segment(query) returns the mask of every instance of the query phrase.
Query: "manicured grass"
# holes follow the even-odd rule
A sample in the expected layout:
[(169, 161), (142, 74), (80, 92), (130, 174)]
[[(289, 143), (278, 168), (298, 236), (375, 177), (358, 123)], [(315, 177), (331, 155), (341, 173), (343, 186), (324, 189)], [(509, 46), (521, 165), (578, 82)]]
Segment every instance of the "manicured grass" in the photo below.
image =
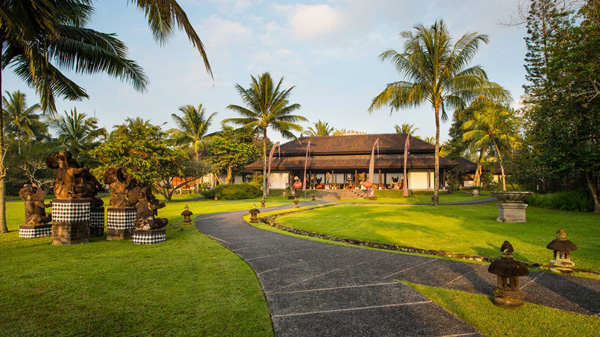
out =
[(596, 214), (560, 211), (529, 207), (527, 211), (528, 223), (501, 223), (496, 221), (497, 211), (496, 204), (449, 206), (357, 205), (343, 205), (319, 209), (283, 216), (277, 219), (279, 223), (301, 229), (340, 237), (395, 244), (420, 248), (442, 250), (459, 253), (497, 258), (501, 256), (499, 248), (504, 240), (509, 240), (514, 246), (517, 259), (525, 262), (547, 264), (553, 253), (544, 247), (555, 238), (556, 231), (561, 227), (565, 229), (569, 238), (580, 248), (571, 254), (577, 268), (600, 271), (600, 217)]
[[(362, 199), (342, 199), (341, 202), (353, 202), (376, 203), (422, 203), (431, 204), (433, 193), (426, 193), (414, 194), (411, 196), (406, 198), (402, 197), (402, 191), (385, 191), (388, 192), (398, 192), (393, 194), (389, 193), (382, 197), (378, 197), (376, 200)], [(483, 196), (475, 197), (469, 194), (457, 192), (448, 195), (446, 192), (440, 192), (439, 202), (442, 204), (445, 203), (451, 203), (487, 199), (492, 196)], [(389, 197), (386, 195), (392, 195)]]
[(410, 286), (432, 300), (445, 309), (449, 311), (487, 337), (514, 336), (565, 336), (581, 337), (590, 336), (598, 336), (600, 329), (600, 320), (593, 317), (572, 313), (526, 302), (523, 308), (518, 310), (504, 309), (493, 305), (491, 296), (475, 294), (459, 291), (424, 286), (409, 283)]
[[(167, 228), (167, 241), (158, 245), (146, 246), (133, 245), (130, 241), (109, 242), (102, 238), (93, 239), (88, 245), (64, 246), (50, 246), (51, 238), (19, 239), (17, 228), (23, 221), (23, 201), (7, 201), (7, 219), (11, 233), (0, 235), (0, 253), (2, 264), (0, 279), (1, 336), (30, 335), (47, 336), (51, 335), (134, 336), (156, 335), (229, 336), (272, 336), (270, 313), (260, 285), (252, 269), (237, 256), (189, 226), (182, 231)], [(256, 199), (236, 202), (195, 201), (187, 204), (195, 214), (210, 213), (251, 208)], [(182, 221), (180, 214), (186, 203), (172, 202), (158, 212), (160, 217), (167, 217), (176, 224)]]

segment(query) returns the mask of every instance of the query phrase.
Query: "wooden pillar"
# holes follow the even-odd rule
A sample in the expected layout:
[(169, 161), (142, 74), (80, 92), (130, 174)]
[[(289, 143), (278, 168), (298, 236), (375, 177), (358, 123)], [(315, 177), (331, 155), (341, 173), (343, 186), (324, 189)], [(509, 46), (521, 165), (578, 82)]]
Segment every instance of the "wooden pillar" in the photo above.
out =
[(355, 188), (358, 187), (359, 183), (358, 173), (356, 169), (355, 171), (355, 186), (354, 186)]
[(431, 173), (430, 175), (431, 171), (431, 170), (428, 169), (427, 172), (427, 183), (428, 187), (426, 188), (431, 189), (431, 178), (430, 180)]
[(381, 169), (378, 170), (379, 176), (378, 187), (381, 187), (382, 181)]

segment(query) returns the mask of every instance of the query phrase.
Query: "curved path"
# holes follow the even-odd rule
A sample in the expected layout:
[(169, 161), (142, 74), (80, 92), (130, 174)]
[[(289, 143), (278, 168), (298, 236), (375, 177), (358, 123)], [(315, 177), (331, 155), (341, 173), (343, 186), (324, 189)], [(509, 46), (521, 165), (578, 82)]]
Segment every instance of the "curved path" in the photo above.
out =
[[(263, 288), (271, 310), (275, 336), (478, 336), (478, 332), (422, 295), (397, 280), (487, 294), (492, 294), (496, 277), (487, 272), (487, 265), (364, 249), (323, 243), (262, 230), (247, 224), (242, 218), (247, 210), (198, 216), (195, 220), (197, 229), (213, 238), (248, 262), (256, 272)], [(527, 301), (585, 314), (596, 314), (600, 312), (600, 281), (569, 277), (532, 271), (529, 277), (521, 278)], [(288, 207), (270, 207), (269, 211)], [(304, 207), (315, 203), (303, 203)]]

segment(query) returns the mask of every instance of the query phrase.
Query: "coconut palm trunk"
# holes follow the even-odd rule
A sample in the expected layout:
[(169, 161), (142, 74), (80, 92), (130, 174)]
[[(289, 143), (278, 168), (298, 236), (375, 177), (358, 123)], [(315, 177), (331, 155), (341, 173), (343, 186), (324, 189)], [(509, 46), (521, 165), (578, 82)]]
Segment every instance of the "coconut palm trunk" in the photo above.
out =
[(500, 152), (499, 148), (495, 140), (495, 139), (492, 138), (492, 141), (495, 147), (498, 154), (499, 161), (500, 165), (502, 178), (503, 186), (503, 191), (504, 191), (508, 190), (506, 188), (505, 173), (504, 169), (502, 156)]
[[(5, 198), (6, 200), (5, 169), (4, 163), (5, 157), (4, 130), (4, 116), (2, 104), (4, 100), (0, 99), (0, 233), (7, 233), (8, 231), (6, 219), (6, 207)], [(0, 94), (2, 91), (2, 70), (0, 66)], [(0, 39), (0, 50), (3, 50), (4, 41)], [(0, 65), (2, 60), (2, 56), (0, 53)]]
[(265, 127), (263, 134), (263, 185), (263, 198), (265, 198), (266, 200), (267, 194), (267, 165), (266, 146), (267, 134), (267, 130)]
[(432, 200), (432, 205), (437, 206), (439, 202), (439, 146), (440, 148), (439, 142), (440, 136), (439, 105), (436, 105), (435, 110), (436, 137), (435, 150), (435, 161), (434, 184), (434, 194)]

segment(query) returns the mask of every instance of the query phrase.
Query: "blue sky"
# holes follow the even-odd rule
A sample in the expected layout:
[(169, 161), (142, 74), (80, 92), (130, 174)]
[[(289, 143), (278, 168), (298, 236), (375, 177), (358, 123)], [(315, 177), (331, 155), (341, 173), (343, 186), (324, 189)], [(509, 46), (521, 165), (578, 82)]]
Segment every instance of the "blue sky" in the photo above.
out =
[[(104, 75), (69, 75), (88, 91), (90, 99), (76, 102), (58, 101), (59, 113), (77, 107), (77, 111), (98, 117), (100, 124), (110, 130), (126, 118), (139, 116), (149, 119), (155, 124), (167, 123), (166, 128), (172, 127), (171, 116), (181, 105), (202, 103), (208, 112), (219, 112), (210, 131), (218, 130), (222, 119), (237, 116), (225, 108), (230, 104), (243, 104), (234, 88), (236, 82), (247, 88), (252, 76), (268, 71), (277, 79), (284, 77), (284, 87), (296, 86), (291, 95), (291, 102), (301, 104), (300, 113), (314, 123), (320, 118), (335, 127), (371, 133), (392, 133), (394, 124), (412, 123), (419, 128), (417, 134), (426, 137), (435, 135), (433, 108), (426, 104), (414, 109), (406, 109), (390, 114), (389, 109), (382, 109), (369, 115), (367, 111), (372, 98), (382, 91), (387, 83), (401, 79), (391, 64), (378, 59), (379, 54), (388, 49), (400, 50), (403, 42), (399, 35), (400, 31), (411, 30), (415, 24), (431, 25), (436, 19), (444, 19), (454, 39), (473, 31), (489, 35), (490, 43), (481, 47), (472, 64), (482, 65), (491, 79), (510, 90), (517, 106), (525, 84), (523, 61), (526, 51), (524, 40), (525, 27), (508, 27), (500, 25), (516, 13), (519, 0), (452, 0), (442, 1), (372, 0), (368, 1), (350, 0), (317, 1), (205, 0), (179, 0), (205, 45), (214, 74), (214, 80), (205, 72), (201, 57), (180, 31), (164, 47), (154, 42), (142, 13), (125, 0), (95, 1), (96, 11), (90, 26), (100, 31), (117, 34), (129, 46), (129, 56), (143, 67), (150, 80), (146, 93), (139, 93), (127, 84)], [(36, 95), (8, 69), (3, 74), (3, 90), (27, 92), (29, 105), (38, 101)], [(442, 124), (442, 140), (446, 139), (450, 122)], [(280, 140), (280, 136), (270, 131), (271, 139)]]

